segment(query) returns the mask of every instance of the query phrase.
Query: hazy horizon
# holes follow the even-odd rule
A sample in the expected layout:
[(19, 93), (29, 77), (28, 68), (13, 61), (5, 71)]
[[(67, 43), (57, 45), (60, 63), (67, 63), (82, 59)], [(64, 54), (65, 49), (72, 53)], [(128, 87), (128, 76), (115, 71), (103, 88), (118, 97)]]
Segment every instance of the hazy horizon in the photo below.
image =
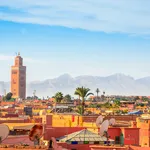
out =
[[(59, 75), (51, 78), (47, 78), (38, 80), (34, 80), (30, 81), (27, 80), (27, 83), (34, 82), (46, 81), (46, 80), (58, 78), (65, 75), (68, 75), (73, 78), (84, 77), (89, 77), (87, 76), (92, 77), (103, 77), (101, 78), (105, 77), (103, 78), (108, 77), (115, 75), (122, 75), (133, 78), (135, 80), (141, 79), (145, 78), (150, 77), (150, 76), (145, 76), (137, 78), (134, 77), (127, 74), (121, 73), (117, 73), (111, 74), (104, 76), (90, 75), (86, 74), (88, 75), (84, 75), (72, 76), (71, 74), (65, 73), (63, 73)], [(5, 81), (0, 80), (0, 82), (12, 82), (10, 81), (11, 80)]]
[[(73, 95), (76, 88), (79, 87), (83, 86), (91, 89), (92, 92), (95, 93), (96, 88), (99, 88), (101, 92), (105, 91), (107, 95), (132, 95), (149, 96), (150, 86), (150, 77), (136, 80), (133, 77), (124, 75), (125, 74), (116, 74), (109, 76), (104, 77), (94, 76), (79, 76), (75, 78), (72, 77), (68, 74), (64, 74), (56, 78), (44, 80), (39, 81), (27, 82), (27, 95), (33, 95), (33, 91), (36, 90), (37, 95), (41, 97), (44, 96), (53, 96), (56, 92), (60, 91), (64, 93), (65, 94), (69, 94)], [(2, 94), (6, 89), (6, 91), (10, 91), (10, 82), (0, 82), (0, 93)]]

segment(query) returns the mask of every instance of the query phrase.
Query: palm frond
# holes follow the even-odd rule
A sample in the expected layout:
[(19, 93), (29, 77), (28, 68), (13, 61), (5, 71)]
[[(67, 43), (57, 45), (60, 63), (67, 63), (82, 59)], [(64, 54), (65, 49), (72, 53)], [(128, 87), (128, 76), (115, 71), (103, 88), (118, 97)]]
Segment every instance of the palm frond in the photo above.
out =
[(95, 95), (93, 93), (89, 93), (85, 96), (88, 97), (90, 95)]

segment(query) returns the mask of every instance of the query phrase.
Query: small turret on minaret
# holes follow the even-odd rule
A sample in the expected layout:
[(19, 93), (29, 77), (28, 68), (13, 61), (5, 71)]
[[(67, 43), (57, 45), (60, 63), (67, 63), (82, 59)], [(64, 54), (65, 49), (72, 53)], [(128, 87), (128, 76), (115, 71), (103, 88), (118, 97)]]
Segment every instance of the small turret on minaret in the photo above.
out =
[(23, 60), (21, 56), (20, 57), (20, 52), (16, 53), (17, 56), (15, 58), (15, 66), (22, 66), (23, 64)]

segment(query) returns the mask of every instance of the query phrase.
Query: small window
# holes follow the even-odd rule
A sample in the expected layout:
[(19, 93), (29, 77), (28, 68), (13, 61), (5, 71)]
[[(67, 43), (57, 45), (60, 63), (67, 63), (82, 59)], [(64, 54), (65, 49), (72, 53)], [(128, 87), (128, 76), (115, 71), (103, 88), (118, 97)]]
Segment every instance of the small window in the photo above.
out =
[(17, 74), (17, 71), (12, 71), (12, 74)]
[(24, 77), (21, 77), (21, 80), (24, 80)]
[(23, 71), (21, 71), (21, 74), (25, 74), (25, 72)]
[(13, 84), (16, 84), (15, 80), (14, 82), (13, 80)]

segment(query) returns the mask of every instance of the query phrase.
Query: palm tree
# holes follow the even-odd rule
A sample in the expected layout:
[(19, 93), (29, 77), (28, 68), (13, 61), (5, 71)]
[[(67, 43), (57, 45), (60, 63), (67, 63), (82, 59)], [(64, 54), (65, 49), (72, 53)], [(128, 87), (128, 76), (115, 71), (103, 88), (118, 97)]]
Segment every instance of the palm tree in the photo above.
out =
[(93, 93), (89, 93), (90, 89), (88, 88), (83, 87), (80, 87), (76, 88), (76, 90), (74, 94), (80, 96), (82, 100), (81, 109), (81, 115), (85, 114), (84, 113), (84, 104), (85, 98), (86, 98), (90, 95), (95, 95)]
[(98, 95), (100, 91), (98, 87), (96, 90), (97, 96), (97, 101), (98, 99)]
[(103, 102), (105, 99), (105, 91), (103, 91)]
[(63, 94), (61, 92), (57, 92), (54, 97), (56, 102), (59, 103), (61, 102), (63, 98)]
[(105, 95), (105, 91), (103, 91), (103, 95)]
[(81, 115), (82, 115), (82, 107), (80, 106), (78, 106), (76, 112)]

